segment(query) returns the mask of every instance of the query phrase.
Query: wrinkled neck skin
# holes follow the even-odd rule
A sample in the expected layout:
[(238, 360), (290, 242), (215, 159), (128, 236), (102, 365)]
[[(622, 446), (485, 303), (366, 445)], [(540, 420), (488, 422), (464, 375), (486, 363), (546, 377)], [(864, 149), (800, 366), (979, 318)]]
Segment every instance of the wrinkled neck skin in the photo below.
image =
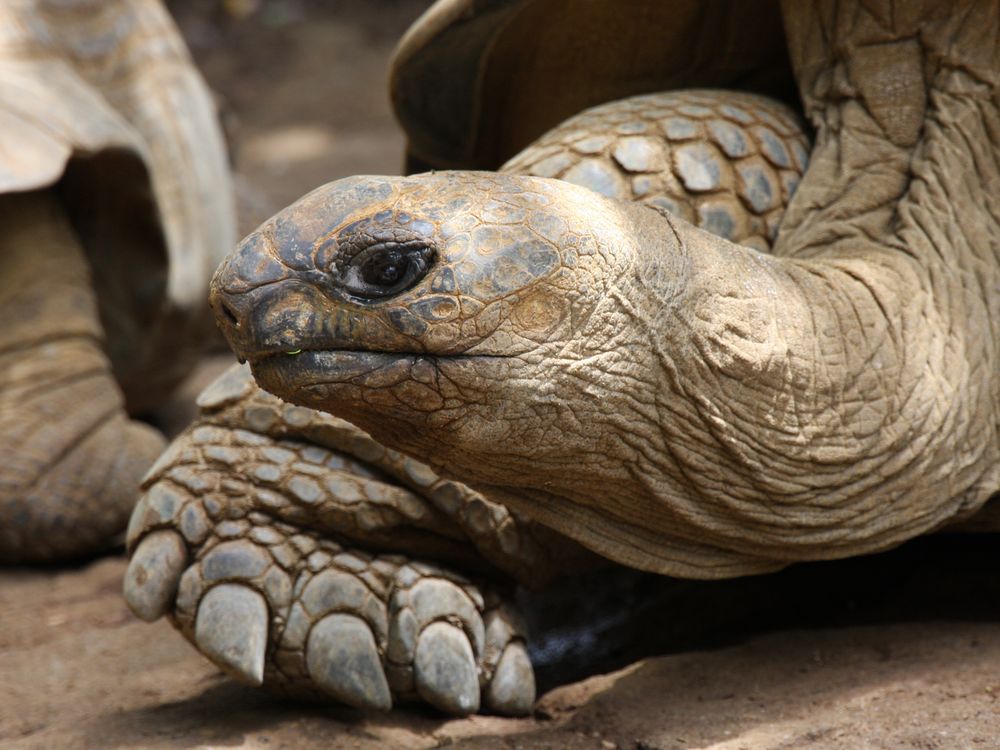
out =
[(646, 312), (631, 323), (651, 322), (636, 350), (653, 352), (650, 430), (619, 430), (620, 443), (635, 443), (636, 510), (622, 521), (642, 529), (655, 528), (758, 559), (791, 560), (842, 556), (882, 549), (975, 511), (997, 488), (997, 329), (1000, 298), (1000, 117), (996, 84), (1000, 68), (1000, 9), (995, 3), (905, 3), (900, 10), (878, 2), (870, 12), (845, 3), (786, 3), (786, 27), (808, 114), (817, 128), (817, 143), (807, 173), (786, 215), (773, 259), (707, 239), (674, 221), (660, 230), (636, 224), (641, 237), (658, 237), (667, 251), (688, 258), (685, 289), (656, 315), (656, 293), (636, 285), (621, 295)]
[[(261, 381), (281, 396), (343, 415), (391, 446), (412, 453), (441, 471), (625, 564), (673, 575), (710, 578), (766, 571), (799, 560), (841, 557), (883, 549), (972, 514), (998, 489), (997, 330), (1000, 299), (1000, 124), (996, 80), (1000, 66), (1000, 7), (992, 3), (868, 3), (866, 8), (831, 2), (786, 4), (786, 27), (807, 113), (817, 128), (817, 148), (788, 211), (772, 257), (741, 248), (645, 208), (604, 202), (578, 219), (594, 230), (608, 264), (591, 275), (577, 273), (589, 306), (578, 304), (563, 327), (536, 341), (519, 342), (514, 356), (492, 356), (495, 337), (465, 352), (480, 358), (414, 357), (387, 367), (383, 387), (348, 396), (297, 392), (280, 378)], [(423, 411), (398, 406), (409, 398), (402, 384), (436, 391), (440, 406)]]
[(628, 521), (646, 528), (666, 519), (670, 531), (754, 557), (790, 560), (841, 556), (885, 548), (974, 511), (997, 489), (997, 340), (1000, 221), (1000, 116), (998, 112), (998, 7), (992, 3), (905, 4), (905, 11), (868, 12), (848, 5), (787, 3), (786, 24), (807, 110), (817, 129), (817, 144), (807, 173), (787, 213), (773, 259), (727, 247), (676, 225), (657, 234), (690, 260), (685, 292), (649, 321), (660, 418), (643, 443), (640, 462), (656, 460), (657, 466), (637, 472), (648, 510)]

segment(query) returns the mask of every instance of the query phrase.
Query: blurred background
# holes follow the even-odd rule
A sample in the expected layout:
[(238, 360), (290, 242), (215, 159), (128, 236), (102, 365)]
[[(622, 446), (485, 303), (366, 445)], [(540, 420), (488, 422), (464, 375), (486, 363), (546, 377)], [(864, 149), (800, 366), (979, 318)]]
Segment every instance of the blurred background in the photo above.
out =
[(404, 139), (392, 116), (387, 93), (387, 67), (395, 44), (409, 25), (431, 4), (430, 0), (174, 0), (166, 4), (176, 20), (201, 71), (217, 97), (235, 171), (240, 233), (244, 235), (273, 213), (320, 184), (351, 174), (398, 174), (402, 168)]
[[(393, 51), (405, 30), (434, 0), (170, 0), (166, 3), (216, 101), (228, 145), (236, 195), (238, 237), (246, 235), (267, 218), (321, 184), (355, 174), (400, 174), (403, 167), (405, 139), (393, 116), (388, 95), (388, 70)], [(203, 362), (153, 417), (154, 423), (170, 437), (182, 431), (196, 415), (195, 399), (202, 390), (235, 361), (220, 334)]]

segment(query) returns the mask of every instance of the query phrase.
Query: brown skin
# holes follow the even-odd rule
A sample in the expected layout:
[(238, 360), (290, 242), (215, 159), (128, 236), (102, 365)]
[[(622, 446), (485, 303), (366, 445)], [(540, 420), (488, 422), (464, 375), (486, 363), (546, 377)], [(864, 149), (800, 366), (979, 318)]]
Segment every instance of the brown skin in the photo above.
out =
[(159, 0), (72, 0), (60, 3), (26, 0), (0, 4), (0, 153), (0, 378), (0, 562), (29, 562), (73, 558), (105, 551), (119, 541), (144, 473), (164, 448), (163, 436), (128, 416), (147, 415), (157, 408), (197, 362), (210, 321), (204, 292), (211, 272), (233, 241), (232, 194), (215, 108), (166, 9)]
[[(789, 42), (808, 114), (818, 129), (812, 161), (782, 227), (773, 258), (729, 244), (651, 211), (609, 201), (560, 183), (521, 177), (448, 172), (403, 179), (355, 178), (319, 188), (253, 234), (215, 277), (213, 296), (231, 342), (264, 386), (284, 399), (338, 413), (395, 447), (622, 562), (671, 574), (712, 577), (764, 570), (792, 560), (852, 555), (887, 547), (975, 511), (997, 488), (997, 289), (1000, 277), (990, 238), (1000, 236), (996, 159), (998, 52), (998, 9), (986, 2), (908, 6), (908, 14), (791, 4), (785, 9)], [(428, 249), (412, 279), (371, 299), (380, 272), (393, 262), (391, 241)]]

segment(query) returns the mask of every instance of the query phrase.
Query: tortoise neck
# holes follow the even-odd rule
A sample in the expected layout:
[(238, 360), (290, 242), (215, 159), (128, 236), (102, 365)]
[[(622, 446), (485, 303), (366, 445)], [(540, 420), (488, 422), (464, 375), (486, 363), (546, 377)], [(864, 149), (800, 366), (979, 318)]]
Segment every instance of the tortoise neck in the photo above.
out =
[(874, 134), (899, 147), (912, 148), (920, 137), (933, 89), (949, 88), (949, 74), (960, 70), (977, 88), (966, 93), (981, 95), (985, 89), (995, 93), (1000, 80), (1000, 6), (990, 0), (847, 0), (819, 0), (807, 3), (783, 0), (784, 20), (791, 59), (807, 114), (822, 126), (835, 125), (825, 113), (854, 101), (867, 109), (880, 131)]
[(903, 3), (880, 0), (871, 3), (822, 1), (814, 3), (785, 2), (785, 18), (791, 55), (806, 111), (818, 131), (810, 166), (785, 217), (775, 254), (800, 257), (830, 256), (878, 247), (904, 251), (924, 265), (941, 261), (947, 266), (996, 265), (995, 249), (969, 235), (956, 241), (948, 226), (988, 226), (1000, 232), (1000, 206), (989, 183), (997, 169), (996, 134), (1000, 125), (997, 90), (1000, 78), (1000, 5), (986, 0), (914, 0)]

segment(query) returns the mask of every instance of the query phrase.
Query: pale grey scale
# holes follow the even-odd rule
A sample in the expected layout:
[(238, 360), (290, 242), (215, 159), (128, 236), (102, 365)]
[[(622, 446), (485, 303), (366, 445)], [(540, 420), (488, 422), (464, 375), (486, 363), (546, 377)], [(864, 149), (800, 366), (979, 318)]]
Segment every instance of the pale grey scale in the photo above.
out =
[(671, 140), (690, 140), (701, 136), (701, 128), (698, 123), (688, 118), (675, 116), (666, 118), (660, 121), (660, 125), (666, 137)]
[(714, 146), (702, 141), (681, 146), (673, 151), (673, 169), (688, 191), (695, 192), (707, 192), (716, 190), (722, 187), (728, 175), (728, 163)]
[(772, 167), (759, 157), (752, 157), (737, 163), (736, 170), (739, 182), (739, 194), (750, 210), (758, 214), (762, 214), (777, 207), (781, 200), (782, 191), (780, 183)]
[(543, 159), (530, 167), (530, 172), (536, 176), (545, 177), (560, 177), (575, 161), (574, 156), (569, 153), (563, 152)]
[(711, 117), (714, 114), (711, 108), (702, 105), (690, 104), (679, 106), (678, 111), (683, 115), (700, 119)]
[(704, 199), (697, 204), (697, 226), (721, 237), (734, 241), (747, 235), (748, 229), (748, 224), (745, 210), (733, 196), (720, 195)]
[(622, 173), (605, 159), (597, 158), (586, 158), (578, 162), (561, 176), (566, 181), (589, 188), (602, 195), (622, 200), (628, 200), (630, 191)]
[(754, 123), (754, 117), (743, 108), (729, 103), (720, 105), (719, 110), (720, 114), (742, 125), (748, 125)]
[(634, 135), (648, 132), (649, 126), (647, 123), (640, 120), (633, 120), (620, 125), (616, 128), (616, 132), (621, 135)]
[(610, 145), (614, 142), (615, 138), (607, 134), (601, 134), (599, 135), (586, 135), (582, 138), (572, 142), (571, 147), (575, 152), (584, 155), (594, 155), (602, 152)]
[(766, 126), (756, 126), (751, 128), (751, 132), (760, 144), (760, 151), (774, 166), (787, 169), (792, 167), (792, 158), (784, 144), (777, 134)]
[(730, 158), (739, 158), (747, 156), (751, 153), (751, 144), (745, 135), (742, 129), (725, 120), (712, 120), (706, 125), (712, 139), (724, 152)]
[(621, 138), (615, 145), (612, 154), (615, 161), (626, 171), (636, 173), (662, 171), (667, 165), (667, 156), (662, 142), (650, 137), (638, 136)]

